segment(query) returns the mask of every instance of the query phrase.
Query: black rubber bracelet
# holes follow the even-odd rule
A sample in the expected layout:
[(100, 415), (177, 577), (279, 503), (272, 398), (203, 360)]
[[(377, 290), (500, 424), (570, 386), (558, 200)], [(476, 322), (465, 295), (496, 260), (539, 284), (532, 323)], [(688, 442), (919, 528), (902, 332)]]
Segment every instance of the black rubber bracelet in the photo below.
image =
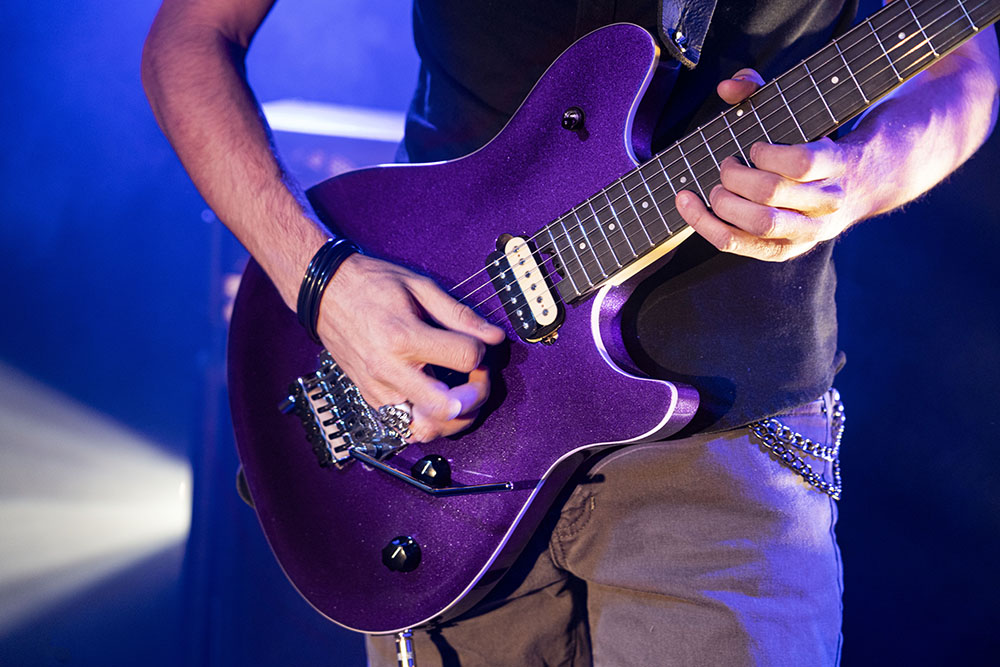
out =
[(300, 323), (315, 342), (321, 343), (317, 328), (320, 302), (325, 289), (333, 275), (350, 255), (361, 252), (354, 243), (342, 238), (331, 238), (315, 253), (307, 268), (299, 292), (297, 303), (297, 315)]

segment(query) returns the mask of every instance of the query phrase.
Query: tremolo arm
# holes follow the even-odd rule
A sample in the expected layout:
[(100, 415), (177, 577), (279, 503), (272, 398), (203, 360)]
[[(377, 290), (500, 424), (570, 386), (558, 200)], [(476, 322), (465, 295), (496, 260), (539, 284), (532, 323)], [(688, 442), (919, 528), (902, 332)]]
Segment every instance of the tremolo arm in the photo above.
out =
[(444, 496), (512, 490), (515, 486), (510, 482), (465, 485), (452, 483), (450, 465), (443, 457), (435, 455), (426, 456), (414, 463), (408, 472), (387, 464), (386, 459), (404, 449), (409, 432), (389, 415), (384, 415), (365, 401), (360, 391), (327, 352), (320, 353), (320, 368), (312, 374), (297, 378), (290, 387), (289, 394), (279, 405), (281, 412), (298, 415), (320, 466), (342, 468), (354, 459), (394, 477), (431, 495)]

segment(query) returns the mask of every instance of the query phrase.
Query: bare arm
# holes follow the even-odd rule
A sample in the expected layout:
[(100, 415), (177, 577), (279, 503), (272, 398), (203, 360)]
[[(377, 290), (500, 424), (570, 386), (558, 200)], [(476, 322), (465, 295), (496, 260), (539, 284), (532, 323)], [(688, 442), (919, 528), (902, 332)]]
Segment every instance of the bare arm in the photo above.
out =
[[(834, 238), (855, 222), (894, 209), (924, 193), (951, 173), (985, 141), (996, 120), (1000, 72), (996, 36), (990, 27), (907, 83), (865, 117), (853, 132), (835, 142), (829, 139), (792, 146), (758, 143), (750, 148), (754, 169), (730, 157), (721, 164), (721, 184), (710, 193), (711, 211), (691, 192), (678, 193), (677, 207), (687, 222), (719, 249), (764, 260), (783, 261), (806, 252), (822, 241)], [(719, 85), (719, 96), (735, 105), (764, 83), (754, 70), (743, 70)]]
[[(164, 0), (146, 41), (142, 63), (143, 82), (158, 121), (205, 200), (266, 271), (287, 305), (294, 309), (305, 266), (330, 234), (311, 211), (300, 187), (282, 170), (259, 106), (246, 81), (244, 59), (252, 38), (275, 0)], [(318, 330), (325, 345), (374, 405), (413, 401), (415, 414), (414, 433), (421, 440), (465, 427), (489, 391), (488, 374), (480, 366), (485, 344), (499, 343), (504, 333), (453, 301), (431, 281), (397, 266), (356, 254), (345, 261), (332, 280), (322, 301)], [(470, 373), (470, 383), (451, 390), (421, 371), (427, 362)], [(431, 327), (420, 318), (428, 312), (442, 328)]]

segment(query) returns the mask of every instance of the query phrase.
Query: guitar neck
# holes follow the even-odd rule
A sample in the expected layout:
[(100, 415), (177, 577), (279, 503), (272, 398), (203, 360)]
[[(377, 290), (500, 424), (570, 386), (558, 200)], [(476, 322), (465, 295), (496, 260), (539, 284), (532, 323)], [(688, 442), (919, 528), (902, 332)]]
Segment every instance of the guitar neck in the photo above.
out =
[(653, 250), (677, 236), (688, 227), (673, 204), (676, 193), (686, 189), (700, 195), (707, 203), (710, 190), (720, 182), (719, 165), (725, 157), (736, 156), (749, 165), (749, 147), (757, 142), (792, 144), (817, 140), (847, 122), (1000, 18), (1000, 0), (896, 0), (751, 95), (748, 99), (722, 113), (545, 227), (535, 235), (544, 251), (555, 255), (564, 271), (558, 288), (565, 301), (572, 302), (587, 296)]

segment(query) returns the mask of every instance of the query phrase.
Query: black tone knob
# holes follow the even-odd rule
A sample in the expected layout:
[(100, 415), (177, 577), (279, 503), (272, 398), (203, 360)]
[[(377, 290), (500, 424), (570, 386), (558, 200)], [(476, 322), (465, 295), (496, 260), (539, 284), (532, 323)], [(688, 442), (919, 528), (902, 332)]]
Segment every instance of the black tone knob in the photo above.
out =
[(563, 128), (569, 130), (574, 131), (582, 129), (584, 122), (584, 115), (582, 110), (577, 107), (571, 107), (564, 112), (561, 123)]
[(439, 455), (433, 454), (419, 459), (411, 468), (411, 475), (416, 479), (434, 488), (442, 488), (451, 484), (451, 472), (449, 463), (445, 458)]
[(421, 560), (421, 551), (419, 546), (410, 536), (397, 536), (382, 551), (382, 562), (389, 570), (400, 572), (410, 572), (417, 568)]

